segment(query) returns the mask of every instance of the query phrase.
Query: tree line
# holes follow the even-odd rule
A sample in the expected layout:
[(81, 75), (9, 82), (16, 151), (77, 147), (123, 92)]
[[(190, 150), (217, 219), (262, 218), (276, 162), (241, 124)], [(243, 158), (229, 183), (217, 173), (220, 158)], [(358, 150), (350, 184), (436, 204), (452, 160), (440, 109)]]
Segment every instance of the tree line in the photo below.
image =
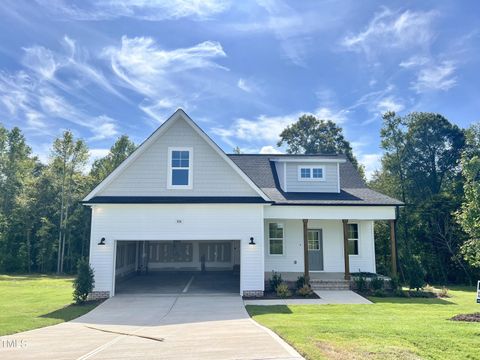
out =
[[(397, 236), (400, 275), (404, 281), (413, 273), (420, 273), (430, 283), (469, 283), (480, 274), (480, 123), (462, 130), (441, 115), (430, 113), (413, 113), (403, 116), (388, 112), (383, 115), (380, 135), (383, 154), (380, 168), (367, 183), (371, 188), (403, 201), (406, 205), (400, 209)], [(72, 132), (66, 131), (51, 145), (51, 154), (47, 163), (42, 163), (32, 152), (19, 128), (7, 129), (0, 125), (0, 272), (74, 272), (78, 258), (88, 256), (90, 228), (90, 210), (80, 203), (81, 199), (122, 162), (135, 148), (135, 144), (125, 135), (118, 138), (106, 156), (94, 161), (90, 171), (84, 171), (88, 161), (88, 148), (82, 139), (75, 138)], [(278, 146), (285, 146), (288, 153), (344, 153), (363, 175), (365, 170), (355, 157), (350, 144), (344, 137), (342, 129), (332, 121), (319, 119), (312, 115), (302, 115), (297, 122), (287, 127), (280, 135)], [(377, 272), (388, 275), (390, 270), (389, 230), (386, 223), (375, 222)]]
[[(400, 275), (403, 282), (418, 276), (431, 283), (470, 283), (480, 275), (480, 123), (463, 130), (440, 114), (417, 112), (401, 117), (394, 112), (388, 112), (383, 115), (380, 133), (382, 150), (381, 167), (368, 182), (368, 187), (400, 200), (406, 205), (400, 208), (397, 224), (397, 240)], [(318, 119), (312, 115), (303, 115), (297, 122), (287, 127), (280, 135), (279, 146), (287, 145), (287, 152), (308, 154), (321, 153), (342, 153), (363, 173), (363, 169), (354, 156), (349, 142), (345, 139), (341, 128), (331, 121)], [(377, 221), (375, 225), (377, 272), (389, 275), (391, 266), (390, 237), (388, 223)]]
[(48, 163), (44, 165), (33, 153), (20, 129), (16, 127), (9, 130), (0, 125), (0, 272), (10, 272), (71, 273), (75, 271), (78, 258), (88, 256), (90, 229), (90, 210), (80, 203), (81, 199), (102, 180), (136, 148), (127, 136), (122, 136), (115, 142), (107, 156), (94, 161), (89, 173), (84, 171), (89, 157), (88, 148), (83, 140), (75, 138), (72, 132), (66, 130), (60, 138), (55, 139), (51, 147)]

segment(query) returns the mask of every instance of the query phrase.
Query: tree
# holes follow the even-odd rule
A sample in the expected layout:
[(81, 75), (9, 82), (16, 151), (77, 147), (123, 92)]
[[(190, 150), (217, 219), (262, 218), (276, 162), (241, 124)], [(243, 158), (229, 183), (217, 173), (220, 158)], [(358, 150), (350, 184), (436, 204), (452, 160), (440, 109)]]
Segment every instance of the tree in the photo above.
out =
[(16, 127), (9, 131), (0, 126), (0, 231), (0, 268), (6, 271), (30, 270), (31, 261), (31, 249), (32, 215), (30, 211), (30, 196), (29, 192), (34, 182), (34, 171), (37, 160), (31, 156), (31, 150), (19, 128)]
[(114, 144), (110, 149), (110, 152), (104, 157), (100, 159), (95, 160), (92, 166), (90, 174), (93, 178), (96, 183), (100, 182), (105, 178), (119, 165), (133, 152), (136, 148), (135, 144), (131, 141), (127, 135), (122, 135)]
[(286, 127), (280, 134), (280, 140), (277, 144), (279, 147), (285, 144), (288, 146), (286, 151), (291, 154), (334, 154), (336, 153), (345, 155), (363, 174), (363, 170), (359, 165), (357, 160), (354, 156), (350, 143), (344, 138), (342, 128), (337, 125), (332, 121), (319, 119), (313, 115), (309, 115), (305, 114), (300, 117), (298, 121)]
[(50, 167), (56, 179), (57, 185), (59, 187), (60, 201), (58, 241), (57, 266), (57, 273), (63, 273), (66, 239), (70, 208), (74, 195), (74, 190), (78, 177), (82, 177), (81, 172), (88, 159), (88, 150), (82, 139), (75, 140), (73, 133), (69, 131), (65, 131), (62, 137), (55, 140), (53, 145), (52, 154), (52, 160)]
[(467, 130), (466, 136), (467, 142), (467, 146), (462, 155), (462, 174), (464, 178), (464, 199), (460, 209), (456, 214), (456, 218), (463, 230), (467, 235), (468, 239), (462, 246), (462, 254), (465, 260), (473, 267), (480, 268), (480, 124), (476, 124)]
[[(399, 259), (404, 266), (400, 267), (404, 280), (409, 277), (408, 263), (413, 256), (417, 256), (425, 268), (428, 281), (464, 281), (469, 279), (469, 272), (459, 255), (459, 250), (464, 238), (463, 233), (451, 215), (459, 206), (462, 196), (459, 172), (460, 155), (464, 147), (464, 132), (439, 114), (427, 113), (412, 113), (400, 118), (393, 112), (387, 112), (383, 117), (383, 125), (381, 131), (381, 145), (385, 152), (382, 158), (382, 169), (375, 174), (370, 186), (388, 195), (401, 199), (406, 205), (400, 212), (399, 227), (402, 231), (397, 234)], [(388, 228), (383, 226), (376, 226), (376, 237), (382, 241), (388, 238)], [(387, 246), (386, 240), (378, 250), (378, 255), (386, 258)]]

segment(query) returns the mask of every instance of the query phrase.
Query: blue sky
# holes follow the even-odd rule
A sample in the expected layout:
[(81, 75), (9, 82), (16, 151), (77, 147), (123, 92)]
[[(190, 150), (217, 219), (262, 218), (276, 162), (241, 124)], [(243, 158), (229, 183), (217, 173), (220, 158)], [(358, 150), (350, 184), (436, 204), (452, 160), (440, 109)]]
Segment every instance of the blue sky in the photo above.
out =
[(0, 3), (0, 120), (7, 127), (20, 126), (35, 151), (44, 162), (48, 159), (51, 142), (64, 129), (69, 129), (87, 141), (92, 157), (104, 156), (118, 135), (127, 134), (137, 143), (141, 142), (177, 108), (181, 107), (228, 153), (237, 145), (246, 153), (285, 151), (276, 147), (279, 132), (303, 113), (312, 113), (340, 124), (360, 161), (366, 166), (368, 175), (379, 166), (381, 113), (391, 109), (403, 114), (413, 111), (439, 112), (458, 125), (465, 127), (479, 120), (480, 2), (473, 1), (389, 1), (387, 6), (375, 1), (247, 1), (209, 0), (201, 1), (109, 0), (72, 2), (59, 0), (14, 1), (4, 0)]

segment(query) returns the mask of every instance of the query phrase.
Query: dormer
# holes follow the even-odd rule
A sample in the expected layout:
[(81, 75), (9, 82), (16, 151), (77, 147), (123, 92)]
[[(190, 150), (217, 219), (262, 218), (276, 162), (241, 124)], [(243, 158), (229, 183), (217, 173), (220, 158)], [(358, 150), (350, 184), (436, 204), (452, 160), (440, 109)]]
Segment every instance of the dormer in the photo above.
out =
[(309, 155), (304, 155), (296, 156), (293, 155), (289, 156), (283, 156), (275, 157), (271, 159), (274, 163), (281, 189), (285, 192), (318, 193), (340, 193), (340, 163), (346, 162), (345, 158), (339, 156)]

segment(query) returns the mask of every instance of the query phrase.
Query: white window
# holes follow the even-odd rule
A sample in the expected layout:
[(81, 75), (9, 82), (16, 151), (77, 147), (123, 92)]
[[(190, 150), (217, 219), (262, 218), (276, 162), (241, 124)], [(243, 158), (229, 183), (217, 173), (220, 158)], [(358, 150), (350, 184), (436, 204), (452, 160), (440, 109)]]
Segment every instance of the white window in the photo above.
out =
[(281, 223), (277, 223), (273, 222), (269, 224), (269, 255), (283, 255), (284, 251), (283, 247), (284, 241), (284, 225)]
[(325, 179), (325, 170), (324, 166), (299, 166), (298, 169), (298, 180), (301, 181), (324, 181)]
[(358, 224), (348, 224), (348, 254), (351, 255), (358, 255), (359, 253), (359, 237)]
[(193, 148), (169, 148), (168, 165), (168, 183), (167, 187), (171, 189), (192, 189), (192, 172)]

